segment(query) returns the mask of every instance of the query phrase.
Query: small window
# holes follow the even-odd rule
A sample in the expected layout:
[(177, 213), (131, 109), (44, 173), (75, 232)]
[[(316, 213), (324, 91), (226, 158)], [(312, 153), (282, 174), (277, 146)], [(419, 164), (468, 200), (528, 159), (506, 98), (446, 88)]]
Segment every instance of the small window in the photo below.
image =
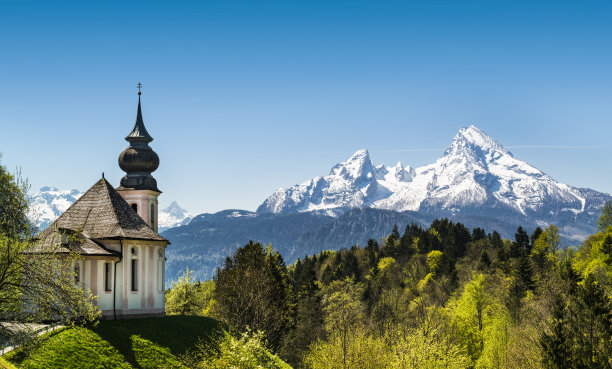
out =
[(77, 265), (76, 264), (74, 271), (75, 284), (78, 284), (80, 281), (80, 267)]
[(136, 212), (138, 212), (138, 205), (136, 203), (132, 203), (134, 204), (131, 204), (132, 209)]
[(151, 228), (155, 228), (155, 209), (153, 203), (151, 206), (150, 217)]
[(132, 291), (136, 291), (138, 290), (137, 285), (138, 279), (137, 272), (137, 259), (132, 259), (131, 262), (131, 272), (132, 270), (131, 277), (131, 289)]
[(111, 286), (112, 278), (112, 274), (111, 263), (105, 263), (105, 279), (104, 277), (105, 283), (105, 291), (111, 291), (112, 289), (112, 284)]

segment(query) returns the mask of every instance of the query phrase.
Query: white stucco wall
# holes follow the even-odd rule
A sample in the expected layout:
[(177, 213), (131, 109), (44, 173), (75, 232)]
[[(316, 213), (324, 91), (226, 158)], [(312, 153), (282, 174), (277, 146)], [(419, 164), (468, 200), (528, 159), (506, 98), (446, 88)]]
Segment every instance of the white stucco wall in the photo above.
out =
[[(112, 241), (104, 245), (110, 249), (120, 251), (123, 245), (122, 259), (89, 256), (79, 262), (81, 270), (81, 285), (97, 296), (97, 303), (105, 317), (112, 318), (115, 312), (118, 316), (127, 315), (136, 315), (140, 314), (147, 315), (164, 313), (165, 307), (164, 291), (165, 255), (165, 243), (155, 241), (123, 240), (122, 242)], [(105, 263), (111, 263), (110, 272), (115, 274), (116, 281), (111, 280), (111, 291), (105, 291)], [(131, 283), (132, 275), (132, 259), (137, 262), (137, 290), (133, 292)], [(113, 311), (113, 296), (115, 300), (115, 307)]]

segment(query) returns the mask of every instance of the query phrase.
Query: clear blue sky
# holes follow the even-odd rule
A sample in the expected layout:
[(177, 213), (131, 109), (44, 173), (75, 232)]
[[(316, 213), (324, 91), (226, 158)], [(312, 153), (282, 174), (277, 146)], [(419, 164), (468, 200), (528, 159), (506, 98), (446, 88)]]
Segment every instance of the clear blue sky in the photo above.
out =
[(162, 164), (154, 174), (162, 191), (161, 206), (175, 200), (193, 212), (210, 212), (228, 208), (254, 209), (274, 190), (322, 174), (360, 148), (367, 148), (375, 164), (395, 164), (398, 160), (416, 167), (433, 162), (443, 151), (459, 128), (473, 123), (506, 146), (517, 156), (565, 183), (612, 193), (612, 2), (576, 1), (286, 1), (134, 1), (124, 2), (3, 0), (0, 4), (0, 148), (2, 164), (13, 170), (18, 165), (35, 189), (45, 185), (86, 190), (104, 173), (115, 186), (123, 174), (116, 163), (136, 116), (137, 82), (143, 82), (143, 116)]

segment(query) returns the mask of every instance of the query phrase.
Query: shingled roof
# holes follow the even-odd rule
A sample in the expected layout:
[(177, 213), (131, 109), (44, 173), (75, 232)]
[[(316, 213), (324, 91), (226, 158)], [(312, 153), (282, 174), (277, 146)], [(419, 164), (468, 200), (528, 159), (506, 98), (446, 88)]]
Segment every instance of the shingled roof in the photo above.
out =
[(82, 242), (87, 244), (93, 249), (95, 245), (101, 246), (94, 240), (99, 239), (129, 239), (163, 241), (170, 243), (149, 226), (130, 206), (112, 186), (103, 178), (96, 183), (46, 229), (35, 238), (41, 241), (38, 246), (33, 248), (40, 250), (40, 247), (45, 245), (50, 246), (57, 242), (57, 230), (64, 229), (75, 231), (80, 231), (83, 236), (94, 243)]

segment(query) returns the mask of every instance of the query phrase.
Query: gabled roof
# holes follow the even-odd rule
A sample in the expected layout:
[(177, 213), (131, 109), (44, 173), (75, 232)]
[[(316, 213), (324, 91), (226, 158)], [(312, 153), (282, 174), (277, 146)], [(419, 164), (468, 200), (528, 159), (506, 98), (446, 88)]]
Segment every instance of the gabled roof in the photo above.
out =
[(48, 243), (46, 239), (57, 233), (58, 228), (81, 232), (89, 240), (104, 239), (129, 239), (163, 241), (170, 243), (149, 226), (130, 206), (112, 186), (103, 178), (96, 183), (46, 229), (35, 238), (41, 240), (44, 245)]

